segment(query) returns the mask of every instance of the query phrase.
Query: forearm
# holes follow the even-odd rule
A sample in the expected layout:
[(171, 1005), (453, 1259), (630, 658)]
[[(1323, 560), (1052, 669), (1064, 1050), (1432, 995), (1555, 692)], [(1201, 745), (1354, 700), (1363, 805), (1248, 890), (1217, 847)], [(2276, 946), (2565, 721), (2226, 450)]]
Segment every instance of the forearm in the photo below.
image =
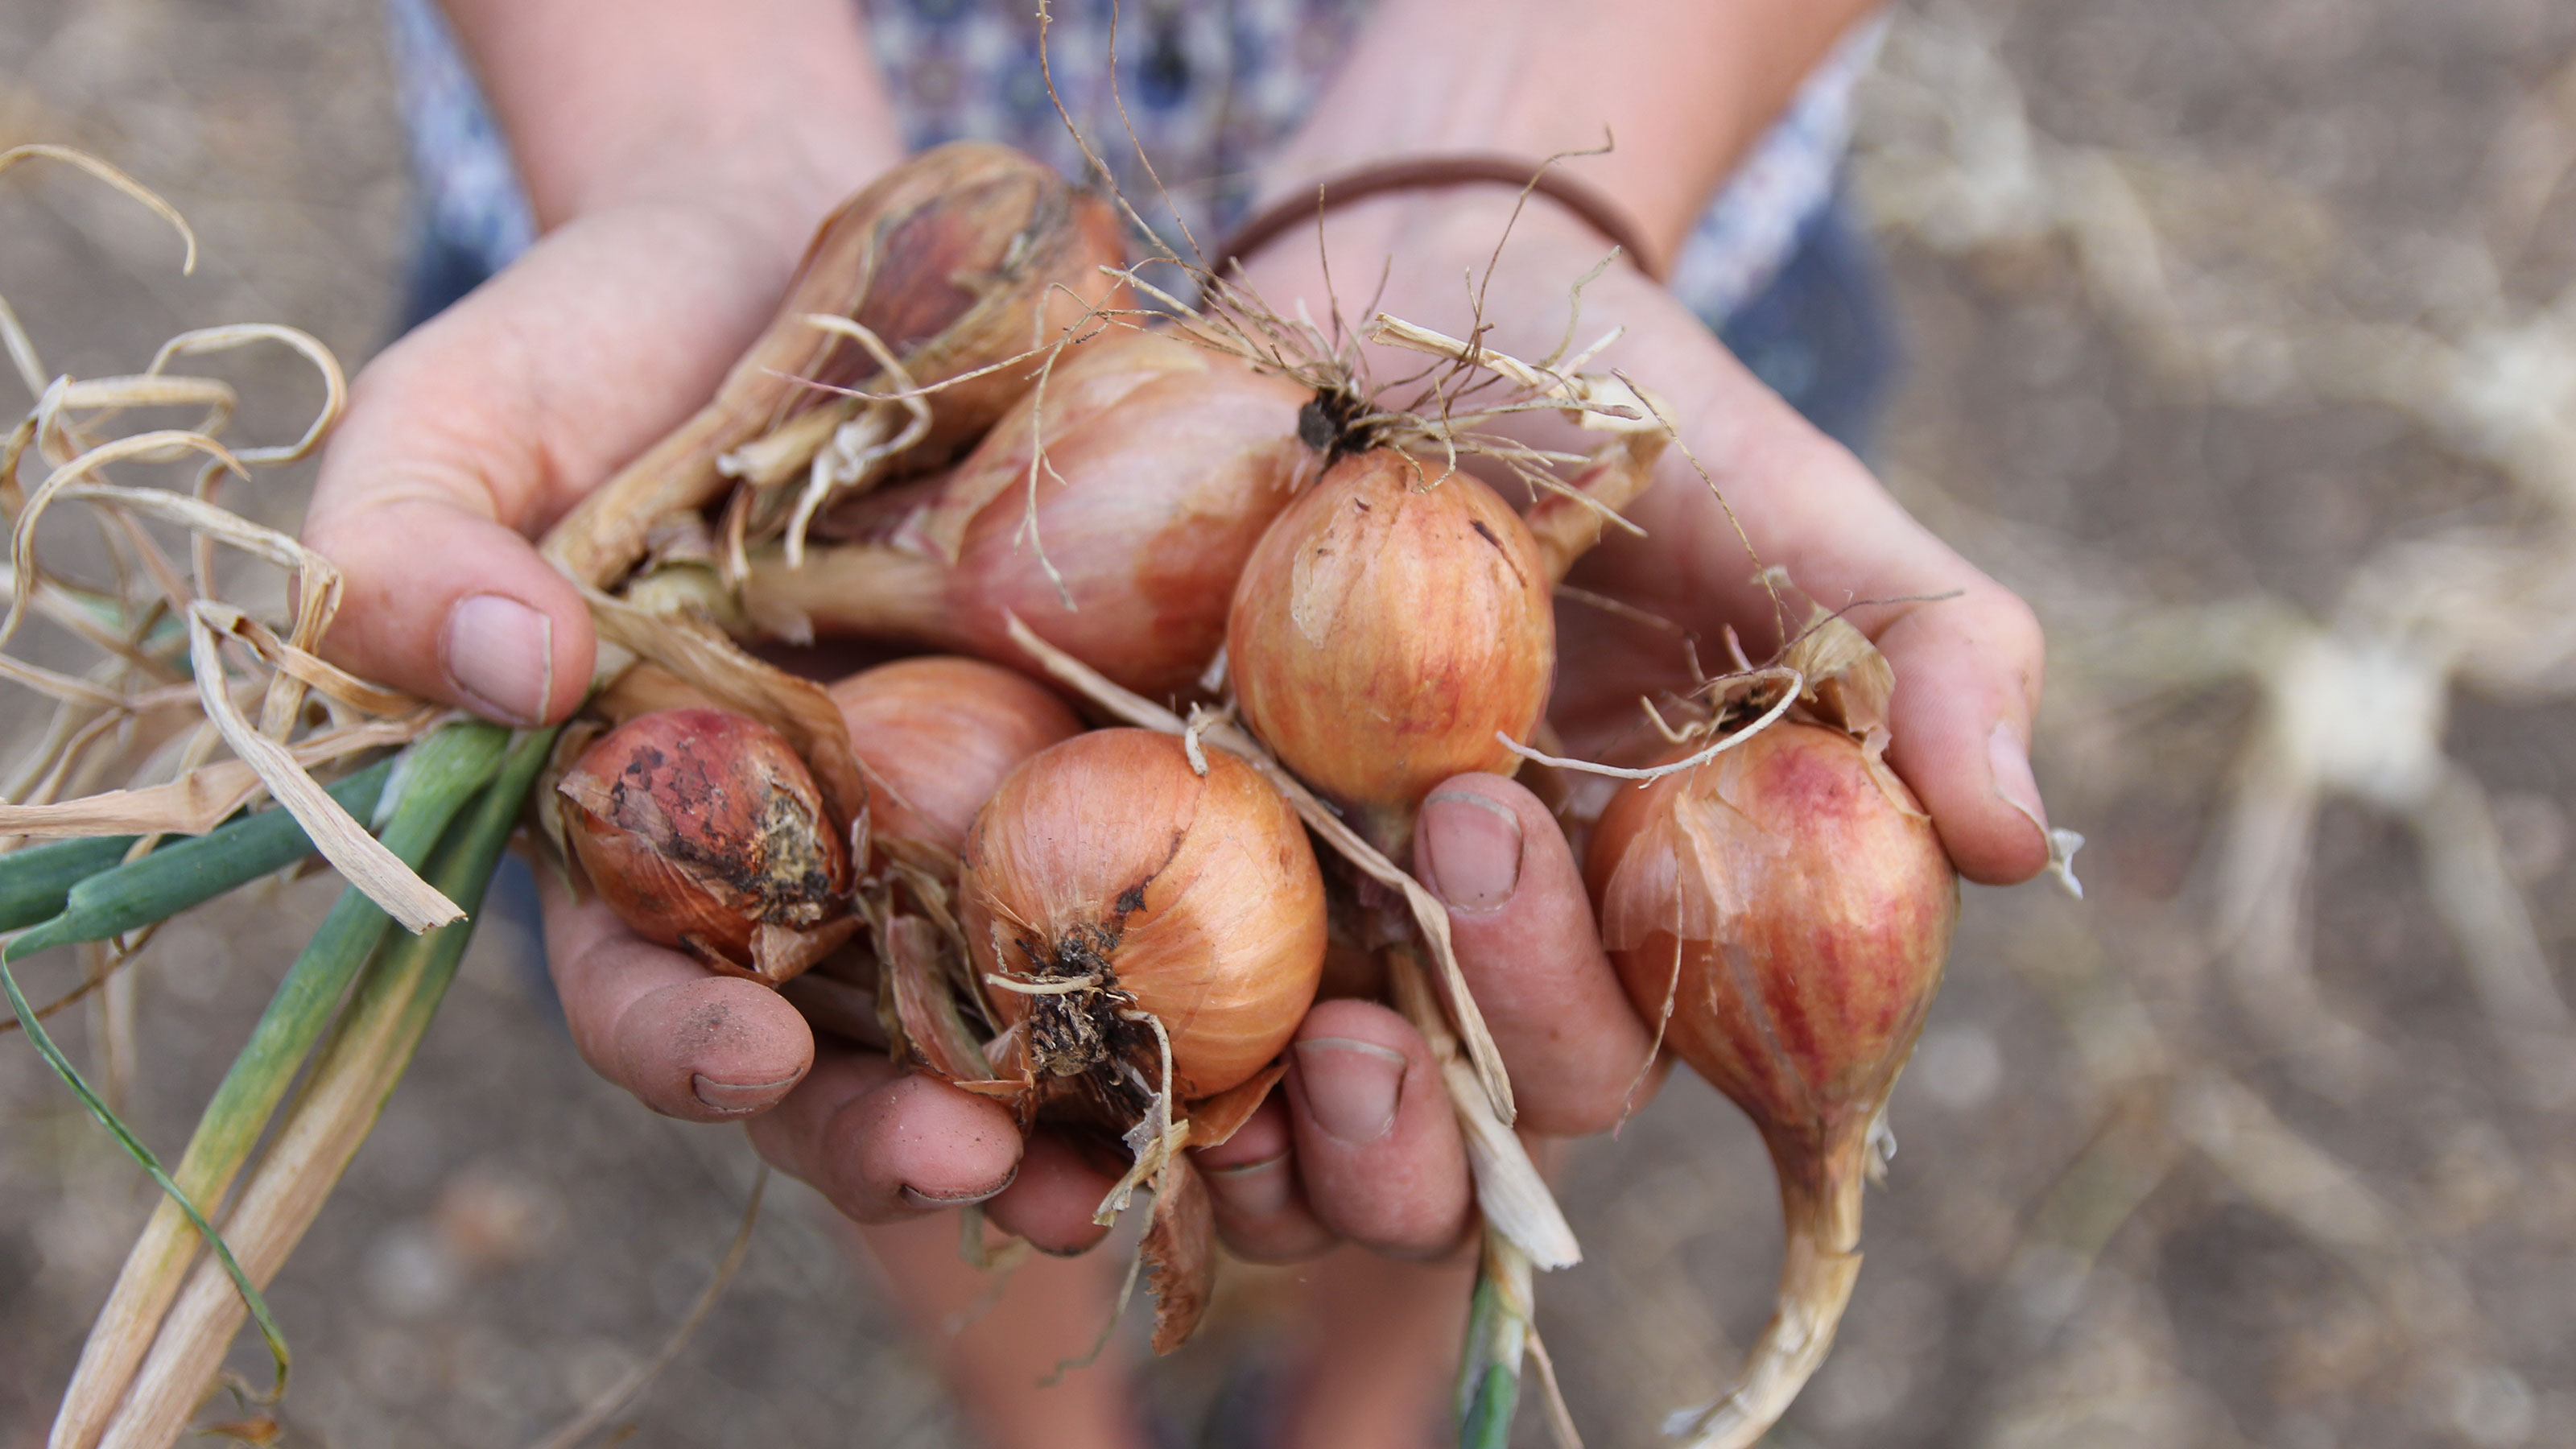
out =
[(1387, 155), (1487, 150), (1534, 157), (1600, 146), (1606, 133), (1616, 138), (1612, 154), (1579, 162), (1573, 174), (1608, 194), (1637, 220), (1660, 262), (1668, 260), (1719, 185), (1842, 34), (1874, 6), (1874, 0), (1613, 0), (1573, 8), (1547, 0), (1388, 0), (1369, 21), (1303, 127), (1268, 168), (1263, 201), (1274, 200), (1324, 177)]
[(619, 205), (717, 199), (795, 247), (830, 205), (903, 157), (900, 135), (851, 0), (444, 0), (513, 149), (541, 227)]

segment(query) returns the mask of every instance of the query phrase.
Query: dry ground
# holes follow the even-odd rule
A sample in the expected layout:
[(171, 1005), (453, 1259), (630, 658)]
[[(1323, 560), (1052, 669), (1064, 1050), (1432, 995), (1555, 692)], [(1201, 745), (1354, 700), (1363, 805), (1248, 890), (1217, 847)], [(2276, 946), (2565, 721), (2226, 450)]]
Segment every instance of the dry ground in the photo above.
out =
[[(2576, 679), (2536, 644), (2463, 677), (2432, 724), (2495, 828), (2434, 821), (2384, 784), (2428, 629), (2383, 618), (2406, 587), (2474, 594), (2498, 574), (2478, 562), (2391, 569), (2409, 546), (2477, 527), (2548, 564), (2572, 502), (2546, 479), (2576, 421), (2576, 347), (2541, 323), (2576, 275), (2576, 192), (2549, 163), (2576, 154), (2576, 10), (2550, 0), (2032, 1), (1909, 8), (1874, 95), (1865, 194), (1882, 215), (1913, 368), (1884, 459), (1907, 503), (2043, 609), (2055, 676), (2038, 762), (2058, 822), (2086, 831), (2089, 901), (1972, 889), (1950, 981), (1894, 1111), (1904, 1150), (1870, 1208), (1869, 1261), (1840, 1347), (1778, 1441), (1852, 1446), (2535, 1445), (2576, 1443), (2576, 1142), (2550, 1013), (2576, 941)], [(336, 1446), (529, 1442), (645, 1353), (694, 1296), (739, 1210), (751, 1163), (738, 1135), (657, 1120), (578, 1067), (529, 975), (523, 938), (485, 938), (384, 1122), (274, 1296), (299, 1355), (292, 1439)], [(59, 372), (120, 372), (181, 326), (261, 318), (310, 328), (355, 363), (390, 320), (406, 206), (376, 11), (357, 0), (0, 0), (0, 140), (69, 139), (126, 164), (189, 212), (208, 244), (197, 278), (173, 277), (169, 242), (111, 200), (53, 178), (0, 196), (0, 281)], [(1565, 1198), (1593, 1261), (1546, 1288), (1544, 1319), (1591, 1443), (1648, 1445), (1662, 1410), (1704, 1394), (1763, 1318), (1776, 1251), (1767, 1172), (1750, 1131), (1704, 1088), (1677, 1084), (1621, 1136), (1574, 1150)], [(880, 1307), (789, 1192), (722, 1307), (635, 1410), (639, 1444), (954, 1443), (958, 1431)], [(32, 1445), (149, 1193), (19, 1043), (0, 1040), (0, 1446)], [(174, 1148), (329, 888), (311, 881), (177, 925), (142, 969), (132, 1115), (153, 1143)], [(2304, 735), (2281, 671), (2319, 657), (2385, 663)], [(2421, 360), (2446, 348), (2495, 363), (2480, 415), (2433, 404)], [(1239, 1340), (1220, 1338), (1159, 1372), (1175, 1406), (1202, 1398)], [(273, 431), (300, 417), (308, 386), (284, 368), (242, 375)], [(2310, 829), (2295, 788), (2326, 738), (2357, 744), (2328, 788)], [(2510, 891), (2518, 886), (2541, 954), (2511, 998)], [(2567, 616), (2511, 598), (2475, 623), (2483, 639)]]

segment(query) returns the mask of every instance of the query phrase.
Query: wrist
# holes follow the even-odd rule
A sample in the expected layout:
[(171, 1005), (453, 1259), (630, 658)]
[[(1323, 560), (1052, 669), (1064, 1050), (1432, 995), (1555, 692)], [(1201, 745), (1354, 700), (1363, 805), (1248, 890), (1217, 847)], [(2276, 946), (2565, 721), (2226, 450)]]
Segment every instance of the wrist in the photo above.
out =
[[(1458, 337), (1482, 322), (1489, 346), (1534, 359), (1554, 349), (1572, 289), (1615, 245), (1594, 226), (1556, 201), (1503, 184), (1474, 184), (1374, 196), (1326, 211), (1319, 224), (1312, 212), (1240, 259), (1255, 288), (1272, 309), (1292, 317), (1301, 303), (1319, 319), (1334, 305), (1353, 328), (1366, 328), (1365, 305)], [(1612, 265), (1584, 289), (1583, 315), (1587, 332), (1613, 325), (1602, 305), (1617, 298), (1616, 313), (1635, 312), (1634, 297), (1664, 297), (1661, 287), (1635, 266)], [(1480, 289), (1485, 297), (1481, 317), (1473, 300)]]
[(695, 0), (444, 0), (510, 144), (541, 229), (635, 204), (721, 207), (791, 249), (801, 249), (816, 222), (847, 193), (903, 159), (903, 146), (855, 8), (844, 0), (748, 0), (712, 7)]
[(706, 139), (659, 150), (632, 165), (606, 166), (555, 189), (552, 206), (541, 204), (538, 212), (545, 229), (615, 213), (702, 216), (728, 233), (752, 239), (764, 254), (775, 255), (791, 266), (802, 254), (821, 221), (851, 194), (903, 159), (899, 150), (849, 147), (836, 151), (812, 141), (773, 135), (733, 146)]
[(1372, 198), (1483, 187), (1508, 187), (1515, 199), (1515, 211), (1525, 210), (1527, 200), (1543, 201), (1565, 212), (1618, 249), (1625, 263), (1659, 281), (1662, 277), (1661, 256), (1634, 219), (1616, 201), (1543, 160), (1481, 152), (1406, 155), (1317, 180), (1255, 212), (1235, 230), (1218, 253), (1218, 270), (1235, 258), (1255, 253), (1276, 237)]

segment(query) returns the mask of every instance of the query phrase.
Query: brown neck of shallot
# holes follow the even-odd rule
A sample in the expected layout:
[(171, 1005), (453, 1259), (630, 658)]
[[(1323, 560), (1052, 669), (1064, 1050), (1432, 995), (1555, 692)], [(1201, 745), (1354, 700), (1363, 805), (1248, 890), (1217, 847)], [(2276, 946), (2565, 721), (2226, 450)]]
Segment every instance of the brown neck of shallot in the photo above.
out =
[(1611, 518), (1644, 494), (1654, 481), (1654, 468), (1668, 440), (1660, 430), (1633, 432), (1598, 451), (1586, 465), (1565, 482), (1566, 492), (1547, 491), (1523, 515), (1551, 585), (1562, 583), (1576, 561), (1600, 542), (1606, 529), (1615, 526)]
[(1783, 1267), (1773, 1315), (1748, 1355), (1744, 1373), (1730, 1392), (1702, 1413), (1685, 1431), (1689, 1449), (1746, 1449), (1758, 1443), (1784, 1413), (1828, 1355), (1862, 1263), (1858, 1248), (1864, 1174), (1856, 1153), (1845, 1169), (1828, 1170), (1817, 1182), (1799, 1182), (1784, 1172), (1781, 1183), (1785, 1238)]
[(908, 552), (835, 550), (820, 561), (827, 578), (799, 579), (774, 555), (756, 561), (747, 601), (756, 619), (764, 603), (809, 619), (817, 630), (929, 642), (1027, 668), (1033, 664), (1009, 638), (1012, 617), (1125, 688), (1162, 700), (1190, 691), (1223, 640), (1226, 606), (1246, 558), (1313, 469), (1312, 453), (1293, 434), (1302, 389), (1238, 361), (1154, 332), (1123, 331), (1073, 347), (924, 501), (895, 520), (879, 516), (871, 539)]
[(944, 648), (961, 647), (965, 642), (953, 627), (946, 598), (947, 570), (935, 560), (885, 543), (845, 543), (807, 551), (800, 567), (789, 567), (780, 548), (768, 548), (754, 554), (740, 589), (744, 615), (789, 638), (797, 634), (859, 636)]

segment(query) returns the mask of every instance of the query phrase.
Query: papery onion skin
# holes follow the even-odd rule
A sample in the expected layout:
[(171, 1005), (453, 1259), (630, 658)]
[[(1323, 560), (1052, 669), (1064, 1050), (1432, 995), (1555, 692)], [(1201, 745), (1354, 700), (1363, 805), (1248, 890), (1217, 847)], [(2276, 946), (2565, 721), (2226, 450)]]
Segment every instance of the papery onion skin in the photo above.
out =
[(843, 919), (849, 882), (848, 853), (809, 771), (779, 733), (747, 717), (712, 708), (681, 708), (640, 715), (593, 743), (558, 785), (567, 837), (592, 886), (630, 928), (659, 945), (693, 949), (712, 964), (739, 974), (774, 980), (754, 965), (754, 941), (763, 926), (807, 934)]
[[(940, 343), (938, 360), (911, 367), (917, 381), (962, 374), (1077, 330), (1090, 308), (1122, 306), (1128, 299), (1124, 283), (1106, 273), (1127, 261), (1127, 233), (1118, 209), (1101, 195), (1070, 185), (1056, 169), (1004, 145), (957, 141), (923, 156), (950, 162), (921, 201), (877, 223), (876, 267), (848, 313), (871, 327), (899, 358)], [(1004, 367), (944, 389), (931, 398), (934, 420), (927, 447), (974, 439), (1024, 395), (1032, 367)], [(855, 341), (839, 340), (810, 376), (842, 387), (861, 384), (877, 373), (876, 363)], [(981, 305), (993, 311), (968, 334), (947, 336)]]
[[(1315, 997), (1327, 932), (1323, 883), (1302, 825), (1283, 797), (1241, 761), (1211, 748), (1204, 778), (1194, 772), (1180, 738), (1140, 730), (1112, 729), (1083, 734), (1030, 758), (1004, 782), (974, 823), (965, 849), (961, 921), (978, 971), (1027, 978), (1093, 950), (1138, 1008), (1157, 1017), (1171, 1038), (1177, 1100), (1195, 1101), (1248, 1080), (1282, 1051)], [(991, 998), (1008, 1021), (1028, 1014), (1030, 998), (996, 989)]]
[[(1313, 455), (1294, 435), (1305, 389), (1163, 334), (1129, 331), (1070, 349), (1043, 386), (1022, 399), (946, 480), (937, 499), (896, 541), (820, 548), (793, 571), (775, 554), (756, 559), (744, 600), (754, 616), (803, 616), (816, 631), (898, 638), (1031, 667), (1009, 639), (1005, 615), (1013, 612), (1042, 636), (1131, 690), (1168, 699), (1202, 674), (1222, 639), (1229, 591), (1263, 532), (1313, 470)], [(1026, 526), (1031, 452), (1043, 426), (1045, 461), (1039, 468), (1034, 538)]]
[(1384, 850), (1400, 845), (1422, 798), (1441, 781), (1464, 772), (1514, 773), (1520, 760), (1497, 742), (1497, 733), (1525, 742), (1544, 715), (1554, 668), (1554, 624), (1549, 579), (1525, 526), (1500, 498), (1474, 478), (1387, 449), (1344, 457), (1280, 516), (1246, 566), (1232, 602), (1226, 637), (1230, 675), (1244, 719), (1300, 778), (1358, 812), (1363, 830)]
[(827, 690), (850, 729), (853, 748), (869, 774), (873, 834), (918, 841), (953, 856), (961, 850), (974, 815), (1020, 761), (1081, 731), (1080, 721), (1059, 696), (1014, 671), (978, 660), (935, 656), (896, 661), (844, 678)]
[[(701, 508), (721, 497), (730, 483), (718, 458), (795, 422), (843, 410), (838, 395), (802, 385), (806, 379), (846, 386), (880, 381), (874, 357), (853, 339), (814, 328), (808, 314), (849, 316), (868, 327), (901, 359), (915, 385), (960, 377), (1064, 335), (1096, 307), (1119, 307), (1128, 300), (1124, 283), (1103, 271), (1126, 260), (1122, 219), (1106, 199), (1071, 186), (1054, 168), (1004, 145), (952, 141), (888, 171), (826, 218), (806, 252), (778, 312), (700, 410), (586, 497), (547, 535), (542, 551), (569, 575), (593, 586), (609, 586), (644, 556), (650, 531), (674, 511)], [(1028, 369), (1004, 367), (936, 394), (932, 432), (905, 461), (933, 467), (981, 432), (1026, 390)], [(819, 435), (794, 452), (800, 467)]]
[(1749, 1356), (1741, 1380), (1686, 1435), (1693, 1449), (1739, 1449), (1757, 1442), (1824, 1358), (1857, 1271), (1862, 1189), (1871, 1158), (1870, 1136), (1916, 1039), (1940, 980), (1958, 904), (1956, 879), (1931, 823), (1904, 785), (1846, 731), (1789, 719), (1700, 767), (1619, 792), (1597, 825), (1586, 864), (1604, 941), (1634, 1004), (1650, 1024), (1666, 1020), (1664, 1043), (1747, 1112), (1764, 1137), (1778, 1172), (1787, 1241), (1777, 1315)]

